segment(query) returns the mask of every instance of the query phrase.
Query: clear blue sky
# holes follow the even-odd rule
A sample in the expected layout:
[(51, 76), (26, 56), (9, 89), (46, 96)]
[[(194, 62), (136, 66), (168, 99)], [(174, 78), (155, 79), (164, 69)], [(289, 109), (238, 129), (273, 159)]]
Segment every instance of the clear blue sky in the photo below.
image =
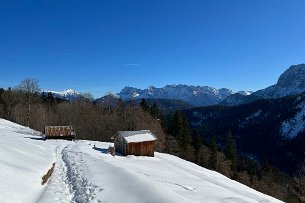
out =
[(225, 87), (234, 90), (257, 90), (274, 84), (281, 73), (291, 65), (305, 62), (305, 0), (183, 0), (54, 0), (1, 0), (0, 5), (0, 87), (16, 86), (22, 79), (30, 77), (38, 79), (42, 89), (55, 90), (74, 89), (81, 92), (90, 92), (96, 97), (102, 96), (107, 92), (118, 92), (125, 86), (144, 88), (151, 85), (161, 87), (167, 84), (179, 84), (206, 85), (218, 88)]

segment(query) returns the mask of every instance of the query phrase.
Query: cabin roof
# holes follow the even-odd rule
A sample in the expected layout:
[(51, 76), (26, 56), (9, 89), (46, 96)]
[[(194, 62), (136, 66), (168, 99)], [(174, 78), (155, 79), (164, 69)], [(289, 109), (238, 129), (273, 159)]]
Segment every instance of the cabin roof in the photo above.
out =
[(127, 142), (128, 143), (142, 142), (149, 141), (153, 141), (157, 139), (156, 136), (151, 133), (151, 131), (147, 130), (141, 130), (139, 131), (120, 131), (119, 130), (118, 135), (121, 135)]

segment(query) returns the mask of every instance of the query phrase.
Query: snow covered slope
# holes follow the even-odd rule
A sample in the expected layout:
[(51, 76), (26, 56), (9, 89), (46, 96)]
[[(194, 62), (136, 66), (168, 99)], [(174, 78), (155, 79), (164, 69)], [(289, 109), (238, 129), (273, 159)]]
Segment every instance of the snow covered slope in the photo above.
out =
[(41, 182), (41, 178), (47, 171), (55, 160), (55, 150), (59, 143), (55, 142), (50, 143), (42, 141), (39, 133), (27, 128), (2, 119), (0, 119), (0, 194), (0, 202), (5, 203), (10, 202), (15, 203), (22, 202), (27, 203), (27, 202), (31, 203), (36, 201), (43, 189)]
[[(219, 173), (209, 170), (171, 155), (156, 152), (154, 157), (139, 157), (131, 156), (123, 157), (118, 155), (114, 157), (107, 153), (107, 149), (110, 143), (83, 141), (72, 142), (57, 140), (51, 140), (43, 141), (36, 136), (37, 132), (31, 130), (7, 121), (0, 119), (0, 199), (0, 203), (15, 202), (42, 202), (46, 203), (50, 202), (123, 202), (127, 203), (148, 202), (176, 202), (232, 202), (236, 203), (243, 202), (282, 202), (269, 196), (263, 194), (227, 178)], [(54, 161), (56, 162), (54, 174), (46, 185), (41, 186), (41, 177), (48, 169)]]

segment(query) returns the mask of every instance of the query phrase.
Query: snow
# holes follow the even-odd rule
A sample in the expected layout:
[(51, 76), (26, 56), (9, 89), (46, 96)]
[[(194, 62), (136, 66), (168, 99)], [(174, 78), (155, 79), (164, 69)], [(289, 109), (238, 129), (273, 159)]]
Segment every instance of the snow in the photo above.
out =
[(259, 110), (255, 112), (247, 117), (241, 122), (240, 121), (239, 128), (243, 128), (250, 123), (252, 124), (252, 123), (257, 121), (257, 117), (258, 118), (261, 116), (262, 112), (262, 111), (260, 108)]
[(62, 96), (71, 95), (78, 94), (75, 90), (71, 89), (66, 89), (68, 90), (60, 91), (52, 91), (44, 90), (41, 92), (49, 92), (53, 94), (57, 94)]
[(56, 98), (58, 98), (68, 100), (76, 100), (76, 99), (81, 97), (81, 94), (72, 89), (66, 89), (68, 90), (60, 91), (52, 91), (44, 90), (40, 92), (43, 92), (48, 93), (48, 92), (52, 93), (52, 95)]
[(139, 142), (150, 141), (156, 140), (155, 136), (154, 138), (150, 133), (145, 133), (141, 134), (137, 134), (132, 136), (125, 137), (126, 141), (129, 143)]
[(148, 130), (141, 130), (139, 131), (119, 131), (119, 134), (123, 137), (124, 137), (127, 142), (128, 143), (143, 142), (147, 141), (151, 141), (156, 140), (156, 137)]
[(251, 91), (238, 91), (237, 93), (242, 95), (247, 96), (251, 95), (253, 92)]
[[(37, 132), (2, 119), (0, 119), (0, 203), (39, 202), (49, 203), (57, 202), (70, 203), (86, 202), (90, 203), (107, 202), (123, 202), (127, 203), (148, 202), (173, 202), (177, 203), (194, 202), (254, 202), (282, 202), (269, 196), (263, 194), (230, 179), (216, 172), (208, 170), (192, 163), (171, 155), (155, 152), (155, 157), (128, 156), (124, 157), (119, 155), (111, 156), (107, 150), (110, 143), (87, 141), (78, 141), (74, 142), (59, 140), (41, 140)], [(54, 161), (56, 163), (54, 172), (47, 184), (42, 187), (41, 178), (51, 166)]]
[(302, 102), (302, 103), (298, 105), (299, 110), (294, 117), (290, 119), (283, 122), (282, 122), (280, 130), (281, 135), (286, 137), (288, 138), (292, 138), (296, 137), (299, 133), (304, 131), (305, 127), (304, 119), (305, 117), (305, 102)]
[(134, 98), (135, 97), (137, 97), (141, 94), (135, 93), (131, 96)]
[(18, 125), (2, 119), (0, 119), (0, 186), (0, 203), (11, 202), (17, 203), (20, 202), (34, 202), (42, 188), (41, 183), (41, 178), (51, 166), (55, 158), (54, 151), (55, 153), (56, 143), (48, 144), (40, 140), (39, 133), (27, 128)]

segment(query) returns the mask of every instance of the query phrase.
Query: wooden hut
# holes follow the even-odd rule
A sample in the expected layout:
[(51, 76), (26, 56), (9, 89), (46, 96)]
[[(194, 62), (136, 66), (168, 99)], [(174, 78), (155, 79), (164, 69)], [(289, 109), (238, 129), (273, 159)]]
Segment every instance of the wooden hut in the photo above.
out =
[(114, 139), (114, 146), (116, 151), (124, 156), (130, 155), (143, 156), (154, 156), (155, 139), (156, 140), (157, 140), (156, 136), (152, 134), (149, 130), (142, 130), (140, 131), (120, 131), (113, 136), (112, 139)]
[(73, 128), (73, 126), (45, 126), (45, 139), (65, 139), (70, 140), (75, 139), (76, 134)]

